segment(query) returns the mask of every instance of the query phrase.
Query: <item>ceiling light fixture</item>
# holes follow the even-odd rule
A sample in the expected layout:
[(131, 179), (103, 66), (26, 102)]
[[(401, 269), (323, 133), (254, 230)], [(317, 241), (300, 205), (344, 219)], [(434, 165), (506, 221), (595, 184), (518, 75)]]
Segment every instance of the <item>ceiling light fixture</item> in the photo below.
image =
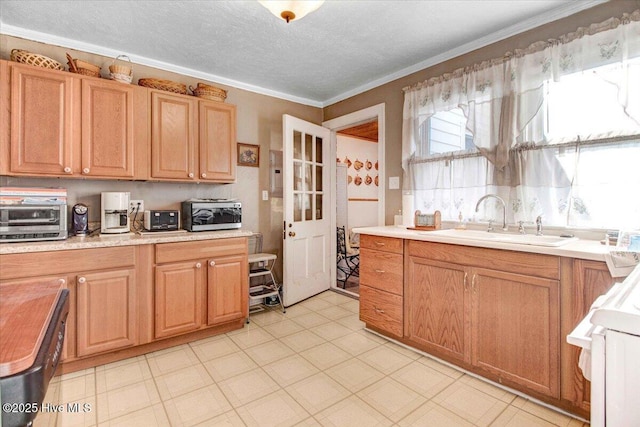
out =
[(325, 0), (293, 0), (289, 1), (271, 0), (258, 0), (260, 4), (261, 4), (274, 14), (274, 15), (283, 19), (288, 23), (294, 19), (299, 20), (308, 14), (314, 11), (320, 7)]

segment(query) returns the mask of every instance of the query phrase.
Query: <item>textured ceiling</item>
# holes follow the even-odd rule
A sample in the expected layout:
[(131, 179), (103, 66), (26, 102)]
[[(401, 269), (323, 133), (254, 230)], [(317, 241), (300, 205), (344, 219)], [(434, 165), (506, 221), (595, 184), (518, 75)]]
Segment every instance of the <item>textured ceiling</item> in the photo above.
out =
[(327, 0), (321, 8), (301, 20), (288, 24), (274, 16), (256, 1), (248, 1), (98, 0), (0, 0), (0, 32), (12, 35), (109, 56), (125, 53), (135, 62), (316, 106), (324, 106), (441, 61), (522, 31), (593, 6), (601, 0), (514, 0), (369, 1)]

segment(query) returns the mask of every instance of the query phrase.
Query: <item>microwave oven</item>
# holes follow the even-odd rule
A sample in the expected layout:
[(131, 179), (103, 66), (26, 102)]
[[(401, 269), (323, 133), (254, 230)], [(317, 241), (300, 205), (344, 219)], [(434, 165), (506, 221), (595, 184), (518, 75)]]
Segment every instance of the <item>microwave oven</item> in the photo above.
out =
[(182, 216), (183, 228), (189, 231), (206, 231), (232, 229), (241, 228), (242, 212), (242, 207), (240, 202), (226, 200), (206, 199), (192, 199), (182, 203)]
[(39, 205), (24, 205), (0, 205), (0, 241), (7, 242), (19, 242), (53, 240), (62, 240), (68, 238), (67, 225), (67, 214), (66, 205), (49, 205), (45, 204)]

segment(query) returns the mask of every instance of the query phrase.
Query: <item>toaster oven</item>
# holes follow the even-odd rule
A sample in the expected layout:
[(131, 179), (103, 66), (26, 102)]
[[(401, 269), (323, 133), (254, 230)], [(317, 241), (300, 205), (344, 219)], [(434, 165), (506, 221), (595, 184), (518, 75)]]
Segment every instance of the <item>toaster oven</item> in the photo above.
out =
[(192, 199), (182, 203), (182, 216), (183, 228), (189, 231), (205, 231), (231, 229), (241, 228), (242, 214), (242, 208), (240, 202), (226, 200), (206, 199)]
[(15, 242), (51, 240), (62, 240), (68, 238), (67, 225), (67, 216), (66, 205), (49, 205), (45, 204), (39, 205), (0, 205), (0, 241), (7, 242), (11, 241)]

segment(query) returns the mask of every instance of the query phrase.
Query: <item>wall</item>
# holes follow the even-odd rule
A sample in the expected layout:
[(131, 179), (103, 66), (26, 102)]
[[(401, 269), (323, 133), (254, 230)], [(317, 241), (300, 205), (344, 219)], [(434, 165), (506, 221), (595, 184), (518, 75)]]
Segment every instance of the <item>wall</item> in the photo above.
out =
[[(99, 221), (100, 191), (130, 191), (133, 199), (144, 199), (146, 209), (178, 208), (181, 201), (194, 197), (215, 198), (236, 198), (243, 202), (243, 229), (262, 232), (264, 236), (263, 250), (275, 253), (282, 259), (281, 225), (283, 220), (282, 199), (272, 198), (268, 201), (261, 201), (260, 190), (269, 190), (269, 150), (282, 150), (282, 114), (289, 114), (320, 125), (323, 119), (321, 109), (275, 98), (210, 82), (229, 91), (226, 102), (237, 106), (237, 139), (241, 142), (260, 145), (260, 168), (237, 166), (237, 184), (193, 184), (57, 179), (41, 179), (0, 177), (0, 185), (33, 186), (56, 186), (68, 188), (69, 203), (83, 202), (90, 206), (90, 221)], [(73, 56), (101, 66), (105, 77), (113, 59), (5, 35), (0, 35), (0, 58), (9, 60), (11, 49), (17, 48), (45, 55), (66, 65), (65, 53), (69, 52)], [(194, 86), (201, 80), (134, 64), (134, 84), (138, 78), (151, 77), (170, 80)]]
[[(349, 159), (347, 171), (348, 181), (347, 189), (348, 205), (348, 216), (347, 223), (349, 229), (356, 227), (373, 226), (378, 225), (378, 213), (377, 209), (378, 187), (374, 182), (377, 176), (378, 154), (378, 147), (377, 143), (355, 138), (337, 135), (337, 159), (344, 163)], [(362, 162), (358, 170), (356, 161)]]
[[(640, 0), (613, 0), (559, 20), (541, 26), (430, 67), (331, 105), (324, 108), (324, 121), (330, 120), (381, 103), (385, 103), (385, 173), (387, 177), (398, 176), (402, 177), (401, 158), (402, 124), (402, 114), (404, 98), (402, 88), (454, 70), (490, 59), (502, 57), (506, 52), (526, 48), (532, 43), (553, 38), (574, 31), (579, 27), (585, 27), (595, 23), (599, 23), (611, 17), (619, 17), (640, 8)], [(389, 190), (387, 182), (385, 197), (385, 224), (393, 224), (393, 216), (402, 206), (402, 190)], [(428, 58), (416, 58), (417, 63)]]

